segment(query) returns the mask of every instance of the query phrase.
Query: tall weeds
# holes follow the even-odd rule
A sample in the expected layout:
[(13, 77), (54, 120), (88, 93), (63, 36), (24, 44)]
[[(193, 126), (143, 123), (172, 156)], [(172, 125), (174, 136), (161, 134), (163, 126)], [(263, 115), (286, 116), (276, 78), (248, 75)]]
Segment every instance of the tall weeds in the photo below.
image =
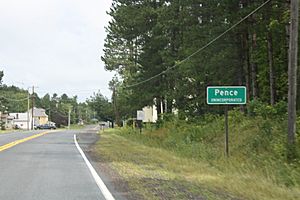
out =
[[(207, 115), (192, 123), (174, 117), (170, 117), (157, 128), (149, 125), (145, 129), (141, 135), (138, 130), (130, 128), (123, 128), (120, 134), (126, 137), (149, 146), (166, 149), (173, 152), (182, 157), (207, 162), (211, 166), (224, 172), (233, 173), (237, 173), (241, 175), (249, 174), (266, 179), (280, 185), (291, 187), (300, 185), (300, 159), (296, 159), (291, 163), (286, 162), (286, 113), (282, 102), (273, 107), (265, 105), (260, 102), (251, 102), (248, 109), (248, 116), (235, 109), (229, 112), (229, 140), (230, 158), (224, 157), (224, 117), (217, 115)], [(298, 119), (298, 126), (300, 123), (300, 119)]]

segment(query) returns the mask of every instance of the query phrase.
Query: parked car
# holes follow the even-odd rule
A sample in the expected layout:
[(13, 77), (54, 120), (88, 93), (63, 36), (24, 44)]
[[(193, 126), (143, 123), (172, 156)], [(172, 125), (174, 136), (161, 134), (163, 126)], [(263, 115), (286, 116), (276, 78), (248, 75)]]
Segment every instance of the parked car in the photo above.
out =
[(38, 125), (37, 124), (36, 129), (56, 129), (56, 126), (53, 124), (44, 124), (42, 125)]
[(20, 129), (19, 124), (18, 126), (17, 124), (12, 127), (15, 129)]

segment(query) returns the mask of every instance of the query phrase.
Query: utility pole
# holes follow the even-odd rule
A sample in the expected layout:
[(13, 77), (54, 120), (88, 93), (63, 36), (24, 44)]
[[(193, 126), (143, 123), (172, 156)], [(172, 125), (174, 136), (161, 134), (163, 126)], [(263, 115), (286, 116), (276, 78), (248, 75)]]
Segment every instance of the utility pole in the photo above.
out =
[(228, 107), (229, 106), (225, 105), (225, 153), (226, 157), (229, 157), (229, 137), (228, 122)]
[(51, 105), (49, 108), (49, 120), (51, 123)]
[(27, 106), (27, 130), (30, 130), (29, 125), (30, 127), (30, 119), (28, 118), (30, 118), (29, 114), (30, 104), (30, 96), (29, 89), (28, 87), (28, 91)]
[(288, 88), (289, 86), (288, 93), (288, 159), (292, 159), (293, 158), (294, 150), (296, 139), (295, 140), (296, 130), (296, 111), (297, 89), (297, 68), (298, 62), (297, 64), (298, 54), (298, 39), (299, 7), (299, 1), (297, 0), (291, 0), (290, 10), (291, 15), (290, 28), (289, 51), (288, 75)]
[(114, 85), (113, 92), (113, 105), (115, 113), (115, 121), (118, 126), (119, 124), (118, 125), (120, 118), (118, 109), (117, 104), (117, 99), (116, 88)]
[(88, 120), (89, 122), (88, 117), (88, 110), (86, 108), (85, 113), (85, 118), (87, 123), (89, 123)]
[(71, 111), (71, 107), (69, 108), (68, 117), (68, 129), (70, 129), (70, 125)]
[(34, 86), (32, 86), (32, 116), (31, 117), (32, 121), (31, 126), (32, 124), (31, 130), (34, 130), (34, 97), (35, 99), (34, 94)]

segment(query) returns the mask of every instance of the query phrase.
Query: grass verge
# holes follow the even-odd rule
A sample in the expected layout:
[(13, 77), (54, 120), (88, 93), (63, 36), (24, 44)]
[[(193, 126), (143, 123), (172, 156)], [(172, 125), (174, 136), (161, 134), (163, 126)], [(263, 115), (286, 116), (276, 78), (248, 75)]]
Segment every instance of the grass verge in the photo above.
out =
[[(75, 130), (79, 130), (84, 128), (85, 126), (84, 125), (72, 124), (70, 125), (70, 129)], [(67, 125), (65, 128), (66, 129), (68, 129)]]
[(8, 133), (16, 131), (14, 130), (0, 130), (0, 134), (7, 134)]
[(300, 198), (300, 191), (299, 187), (287, 187), (283, 185), (276, 184), (271, 178), (267, 178), (256, 171), (255, 167), (244, 170), (233, 167), (229, 161), (222, 161), (222, 167), (205, 161), (206, 160), (196, 159), (180, 155), (176, 152), (153, 145), (146, 144), (147, 142), (138, 139), (134, 140), (126, 135), (123, 134), (121, 130), (108, 130), (101, 134), (101, 138), (95, 146), (93, 150), (97, 155), (103, 159), (126, 180), (133, 191), (139, 194), (145, 199), (206, 199), (210, 200), (227, 199), (235, 199), (284, 200), (295, 200)]

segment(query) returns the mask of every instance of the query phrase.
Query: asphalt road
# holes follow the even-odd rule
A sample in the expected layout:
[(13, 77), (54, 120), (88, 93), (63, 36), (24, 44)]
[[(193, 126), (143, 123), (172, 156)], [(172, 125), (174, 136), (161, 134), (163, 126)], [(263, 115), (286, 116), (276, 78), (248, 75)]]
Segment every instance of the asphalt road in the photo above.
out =
[[(90, 126), (89, 129), (78, 131), (64, 131), (52, 132), (37, 138), (22, 143), (0, 152), (0, 199), (11, 200), (78, 200), (97, 200), (105, 199), (97, 185), (87, 166), (74, 143), (74, 134), (83, 139), (79, 139), (79, 145), (85, 148), (96, 139), (90, 136)], [(4, 135), (0, 135), (0, 146), (8, 143), (40, 133), (45, 131), (34, 131), (32, 132), (18, 132)]]
[(0, 134), (0, 146), (4, 145), (11, 142), (24, 138), (40, 133), (44, 132), (42, 131), (44, 130), (36, 130), (34, 131), (21, 131), (9, 133), (4, 134)]

